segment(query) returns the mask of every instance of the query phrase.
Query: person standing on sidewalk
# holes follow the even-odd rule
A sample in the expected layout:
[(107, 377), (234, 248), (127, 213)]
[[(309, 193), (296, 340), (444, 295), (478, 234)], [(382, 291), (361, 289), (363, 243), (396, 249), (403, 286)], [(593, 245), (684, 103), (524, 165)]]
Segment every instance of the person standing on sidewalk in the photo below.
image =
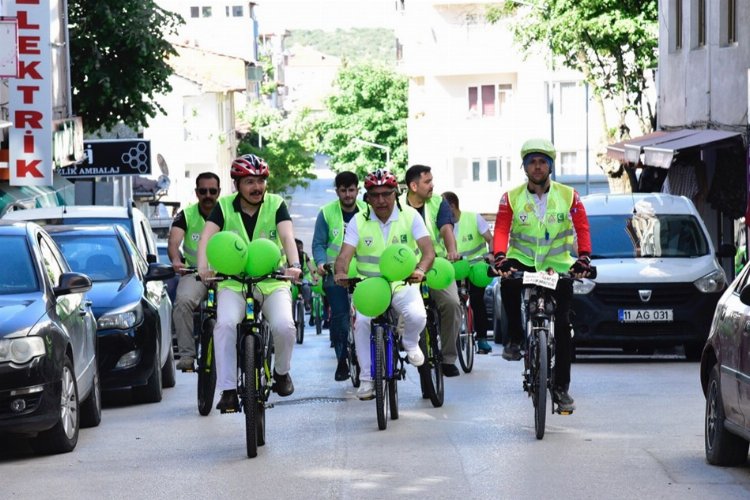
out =
[[(175, 271), (182, 275), (177, 286), (172, 316), (176, 336), (179, 359), (175, 368), (184, 371), (193, 371), (196, 354), (193, 333), (193, 312), (207, 295), (207, 287), (192, 274), (185, 274), (183, 270), (186, 266), (194, 269), (197, 265), (197, 252), (199, 240), (206, 220), (215, 206), (220, 193), (220, 178), (213, 172), (203, 172), (197, 176), (195, 192), (198, 201), (190, 205), (175, 215), (168, 237), (168, 255)], [(180, 246), (184, 255), (184, 263), (180, 250)]]
[(348, 341), (350, 305), (347, 290), (334, 282), (332, 270), (335, 261), (341, 249), (347, 224), (352, 220), (356, 213), (366, 208), (365, 202), (357, 200), (358, 188), (358, 179), (355, 173), (348, 171), (342, 171), (336, 175), (334, 182), (337, 199), (323, 206), (317, 216), (312, 243), (313, 258), (317, 265), (317, 273), (324, 278), (323, 288), (331, 309), (330, 329), (331, 339), (338, 362), (334, 377), (337, 382), (350, 378), (347, 363), (347, 345)]

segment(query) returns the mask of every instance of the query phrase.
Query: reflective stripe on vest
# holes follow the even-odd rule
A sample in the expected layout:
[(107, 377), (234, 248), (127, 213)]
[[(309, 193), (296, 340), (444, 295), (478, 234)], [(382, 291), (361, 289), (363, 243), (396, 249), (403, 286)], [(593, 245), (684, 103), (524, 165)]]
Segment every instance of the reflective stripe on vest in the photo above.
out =
[[(447, 251), (444, 245), (437, 223), (437, 218), (442, 200), (440, 196), (433, 196), (424, 203), (424, 221), (431, 238), (437, 257), (447, 257)], [(404, 193), (400, 199), (402, 206), (408, 206), (413, 209), (408, 203), (407, 196), (408, 193)]]
[(540, 271), (551, 268), (558, 272), (567, 272), (573, 263), (574, 239), (575, 233), (569, 214), (574, 195), (574, 189), (551, 180), (550, 188), (547, 194), (546, 212), (540, 221), (536, 211), (536, 206), (528, 190), (526, 183), (508, 192), (508, 197), (513, 213), (513, 218), (510, 235), (507, 257), (516, 259), (526, 265), (531, 266)]
[(374, 277), (381, 276), (379, 265), (381, 255), (388, 245), (400, 243), (405, 244), (417, 254), (418, 247), (412, 233), (413, 218), (420, 215), (413, 209), (405, 205), (399, 213), (398, 219), (390, 223), (387, 244), (382, 233), (379, 220), (375, 219), (365, 219), (367, 212), (360, 212), (354, 217), (360, 239), (356, 250), (357, 270), (360, 275), (367, 277)]
[(205, 220), (200, 213), (198, 203), (194, 203), (184, 209), (184, 213), (186, 224), (186, 229), (182, 247), (185, 260), (188, 267), (197, 267), (197, 252), (199, 239), (202, 231), (205, 225)]
[[(279, 237), (276, 222), (276, 213), (283, 201), (282, 196), (266, 193), (260, 207), (252, 238), (249, 237), (243, 223), (241, 213), (234, 210), (233, 202), (237, 195), (231, 195), (220, 198), (219, 203), (224, 219), (224, 225), (222, 230), (235, 232), (247, 243), (254, 239), (263, 238), (272, 240), (281, 249), (281, 258), (277, 266), (282, 268), (286, 263), (285, 253)], [(264, 295), (268, 295), (278, 288), (290, 288), (290, 282), (271, 279), (267, 279), (257, 285), (260, 290)], [(241, 293), (243, 287), (241, 283), (233, 280), (220, 282), (220, 287), (227, 287)], [(248, 258), (253, 258), (249, 254)]]
[(477, 214), (472, 212), (462, 212), (458, 224), (457, 250), (460, 256), (466, 258), (471, 264), (482, 261), (484, 255), (487, 251), (487, 244), (485, 239), (479, 232), (477, 222)]

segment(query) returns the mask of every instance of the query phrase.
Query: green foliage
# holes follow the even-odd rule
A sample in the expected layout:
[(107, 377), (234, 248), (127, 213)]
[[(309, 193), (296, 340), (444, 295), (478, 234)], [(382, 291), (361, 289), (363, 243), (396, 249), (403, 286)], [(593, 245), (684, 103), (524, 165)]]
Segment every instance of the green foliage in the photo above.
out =
[(395, 43), (395, 36), (393, 30), (381, 28), (353, 28), (348, 30), (338, 29), (334, 31), (312, 30), (292, 30), (290, 35), (286, 40), (285, 45), (290, 48), (296, 44), (311, 47), (323, 53), (334, 56), (353, 63), (370, 62), (377, 62), (389, 65), (394, 65), (396, 60)]
[(312, 127), (309, 117), (305, 112), (290, 118), (284, 118), (278, 110), (256, 102), (245, 111), (239, 113), (240, 120), (250, 124), (251, 132), (245, 135), (240, 141), (237, 148), (237, 155), (252, 153), (265, 159), (269, 166), (270, 174), (268, 181), (268, 188), (271, 193), (283, 194), (299, 186), (307, 187), (309, 179), (316, 178), (312, 171), (314, 164), (313, 148), (311, 146), (314, 142)]
[(321, 139), (319, 151), (329, 154), (331, 168), (336, 171), (347, 170), (355, 171), (360, 177), (374, 169), (387, 167), (385, 150), (356, 142), (356, 138), (390, 148), (390, 169), (400, 177), (404, 173), (407, 162), (407, 131), (406, 122), (408, 114), (407, 102), (408, 88), (407, 79), (390, 69), (381, 66), (364, 64), (341, 69), (334, 86), (339, 90), (327, 100), (328, 116), (320, 121), (317, 128)]
[(164, 111), (155, 100), (157, 95), (171, 91), (168, 78), (173, 72), (165, 59), (176, 53), (165, 37), (175, 32), (183, 20), (179, 15), (163, 10), (152, 0), (69, 0), (68, 5), (73, 106), (75, 113), (82, 117), (86, 131), (94, 131), (103, 127), (108, 130), (120, 122), (137, 129), (146, 124), (148, 119)]
[(487, 18), (492, 22), (496, 22), (506, 16), (517, 13), (523, 17), (511, 25), (516, 39), (526, 51), (547, 48), (568, 67), (581, 72), (601, 101), (609, 101), (617, 106), (620, 116), (620, 124), (624, 124), (626, 116), (630, 113), (637, 115), (645, 132), (651, 129), (652, 111), (644, 100), (644, 92), (648, 83), (647, 72), (657, 67), (658, 47), (658, 0), (527, 0), (523, 2), (507, 0), (503, 6), (490, 9)]

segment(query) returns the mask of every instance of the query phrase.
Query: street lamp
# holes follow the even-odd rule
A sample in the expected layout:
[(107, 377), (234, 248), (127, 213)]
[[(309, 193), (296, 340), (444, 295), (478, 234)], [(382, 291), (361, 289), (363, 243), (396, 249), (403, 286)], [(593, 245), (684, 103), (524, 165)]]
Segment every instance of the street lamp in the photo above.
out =
[(387, 146), (375, 143), (361, 139), (357, 138), (352, 138), (352, 141), (356, 143), (361, 145), (365, 145), (377, 148), (385, 151), (386, 155), (386, 168), (388, 168), (390, 163), (390, 148)]

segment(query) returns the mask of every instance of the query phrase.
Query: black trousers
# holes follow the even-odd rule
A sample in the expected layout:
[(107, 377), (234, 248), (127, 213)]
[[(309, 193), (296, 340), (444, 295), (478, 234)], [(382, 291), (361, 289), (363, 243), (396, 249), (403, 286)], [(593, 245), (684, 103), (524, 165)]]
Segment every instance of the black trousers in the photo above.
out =
[[(573, 286), (570, 280), (560, 280), (553, 294), (556, 300), (555, 327), (554, 335), (555, 341), (555, 386), (567, 389), (570, 383), (570, 373), (572, 342), (570, 331), (569, 311), (573, 293)], [(521, 313), (522, 285), (521, 280), (501, 280), (501, 296), (506, 315), (510, 342), (519, 345), (523, 345), (524, 337), (524, 327), (521, 323)], [(535, 272), (534, 268), (522, 264), (514, 259), (508, 259), (512, 267), (519, 270)]]
[(469, 290), (470, 305), (473, 314), (474, 326), (478, 339), (486, 339), (489, 326), (488, 321), (487, 311), (484, 300), (485, 288), (478, 287), (469, 282)]

